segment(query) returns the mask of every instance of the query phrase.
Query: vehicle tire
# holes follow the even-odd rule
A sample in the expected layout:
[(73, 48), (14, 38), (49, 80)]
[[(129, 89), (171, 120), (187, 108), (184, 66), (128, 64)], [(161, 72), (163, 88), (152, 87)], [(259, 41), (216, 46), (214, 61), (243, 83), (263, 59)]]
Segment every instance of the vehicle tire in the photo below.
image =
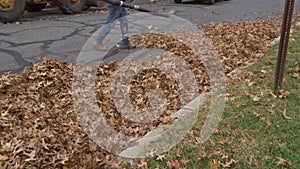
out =
[(56, 0), (57, 5), (63, 13), (68, 14), (75, 14), (80, 13), (86, 9), (86, 0)]
[(10, 7), (8, 4), (4, 4), (4, 1), (1, 1), (0, 4), (0, 21), (3, 22), (13, 22), (19, 19), (23, 14), (25, 10), (25, 4), (26, 6), (25, 0), (11, 0), (12, 4), (10, 4)]
[(183, 1), (181, 0), (174, 0), (175, 3), (181, 3)]
[(37, 4), (32, 4), (34, 3), (30, 4), (27, 4), (25, 8), (28, 12), (39, 12), (43, 10), (41, 9), (44, 9), (46, 7), (47, 3)]
[(89, 10), (91, 6), (87, 5), (85, 5), (82, 10), (84, 11)]
[(100, 8), (104, 8), (108, 5), (107, 4), (106, 2), (101, 0), (97, 0), (96, 2), (96, 6)]
[(215, 0), (208, 0), (208, 5), (213, 5), (215, 2)]

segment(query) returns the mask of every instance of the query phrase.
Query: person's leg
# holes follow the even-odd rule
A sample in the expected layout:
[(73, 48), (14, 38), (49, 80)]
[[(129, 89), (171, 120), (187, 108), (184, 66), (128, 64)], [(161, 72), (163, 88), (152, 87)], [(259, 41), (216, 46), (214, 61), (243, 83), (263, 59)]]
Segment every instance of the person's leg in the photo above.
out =
[(120, 10), (119, 12), (118, 7), (114, 6), (110, 4), (108, 6), (109, 15), (108, 15), (106, 23), (102, 26), (99, 32), (97, 38), (96, 36), (95, 42), (99, 43), (97, 44), (102, 44), (103, 39), (105, 38), (114, 26), (115, 24), (116, 19), (118, 19), (120, 15)]
[(122, 45), (130, 45), (129, 37), (128, 32), (128, 21), (126, 11), (124, 7), (121, 7), (121, 14), (119, 19), (120, 23), (120, 25), (122, 36)]

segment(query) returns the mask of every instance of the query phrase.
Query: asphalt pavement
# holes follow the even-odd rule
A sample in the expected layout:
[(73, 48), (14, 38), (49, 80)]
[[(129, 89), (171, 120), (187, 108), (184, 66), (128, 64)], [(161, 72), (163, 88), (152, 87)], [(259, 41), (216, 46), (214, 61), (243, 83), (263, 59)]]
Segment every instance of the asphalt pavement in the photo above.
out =
[[(34, 13), (25, 13), (20, 22), (0, 25), (0, 74), (9, 71), (14, 73), (18, 73), (31, 63), (37, 62), (43, 57), (50, 59), (54, 59), (61, 62), (75, 62), (78, 55), (83, 46), (86, 42), (101, 26), (105, 21), (107, 14), (101, 14), (97, 12), (98, 8), (93, 8), (84, 14), (76, 15), (63, 15), (57, 8), (49, 7), (40, 12)], [(168, 13), (173, 10), (174, 15), (178, 16), (198, 25), (202, 25), (222, 21), (238, 22), (243, 21), (252, 21), (270, 17), (277, 17), (279, 20), (283, 13), (284, 4), (284, 0), (241, 0), (219, 1), (213, 5), (209, 6), (204, 3), (197, 1), (183, 1), (182, 4), (176, 4), (172, 1), (160, 1), (153, 3), (148, 0), (136, 0), (134, 2), (144, 7), (160, 12)], [(300, 1), (296, 0), (295, 9), (296, 13), (300, 11)], [(129, 10), (129, 14), (138, 13)]]

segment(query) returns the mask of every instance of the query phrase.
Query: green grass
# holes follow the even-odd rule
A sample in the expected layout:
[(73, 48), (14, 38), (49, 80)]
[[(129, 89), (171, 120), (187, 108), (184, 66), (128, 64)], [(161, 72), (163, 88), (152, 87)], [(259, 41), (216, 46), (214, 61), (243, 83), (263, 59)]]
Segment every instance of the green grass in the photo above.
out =
[[(300, 32), (296, 32), (293, 36), (295, 40), (290, 42), (289, 50), (285, 70), (285, 77), (282, 91), (275, 97), (273, 89), (274, 78), (277, 59), (278, 46), (274, 47), (267, 52), (266, 56), (262, 58), (260, 62), (249, 67), (240, 74), (241, 78), (228, 86), (229, 100), (226, 105), (221, 122), (219, 123), (218, 132), (211, 136), (209, 140), (202, 144), (196, 143), (194, 139), (201, 129), (203, 122), (203, 117), (199, 119), (193, 130), (195, 134), (189, 136), (180, 144), (164, 155), (164, 158), (159, 160), (155, 157), (145, 159), (148, 168), (154, 169), (170, 168), (171, 164), (177, 167), (176, 162), (182, 168), (194, 169), (203, 168), (212, 168), (215, 166), (220, 166), (217, 168), (225, 168), (227, 163), (228, 168), (279, 168), (300, 168), (300, 79), (295, 77), (300, 74), (299, 70), (296, 72), (296, 67), (300, 68)], [(255, 96), (259, 96), (259, 100), (255, 102)], [(203, 111), (207, 110), (204, 106)], [(283, 115), (285, 111), (287, 116)]]

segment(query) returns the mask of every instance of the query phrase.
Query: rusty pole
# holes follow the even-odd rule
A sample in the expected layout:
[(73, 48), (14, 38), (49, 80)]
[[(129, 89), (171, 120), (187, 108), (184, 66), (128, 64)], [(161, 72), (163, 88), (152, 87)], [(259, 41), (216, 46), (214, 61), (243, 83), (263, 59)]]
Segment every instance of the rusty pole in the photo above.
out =
[(284, 75), (285, 65), (288, 47), (290, 32), (294, 7), (295, 0), (286, 0), (285, 6), (284, 15), (281, 32), (280, 44), (278, 54), (277, 64), (275, 77), (274, 86), (274, 90), (277, 92), (279, 88), (280, 90), (282, 87), (283, 77)]

